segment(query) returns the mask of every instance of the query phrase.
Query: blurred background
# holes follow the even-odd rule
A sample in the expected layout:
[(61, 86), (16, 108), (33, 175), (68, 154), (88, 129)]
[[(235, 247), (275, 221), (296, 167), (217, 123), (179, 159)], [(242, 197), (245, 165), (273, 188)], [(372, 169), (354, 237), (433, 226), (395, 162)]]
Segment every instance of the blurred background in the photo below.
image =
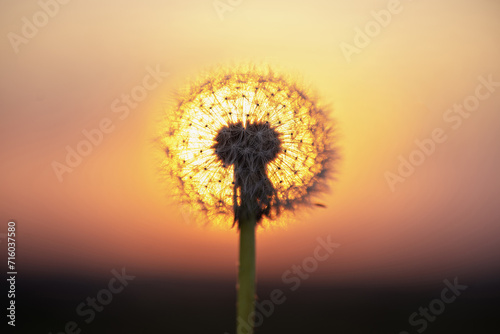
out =
[[(70, 333), (65, 324), (74, 321), (82, 333), (142, 333), (154, 331), (184, 333), (234, 333), (237, 232), (197, 226), (189, 205), (177, 206), (159, 172), (158, 149), (153, 142), (165, 110), (180, 88), (199, 73), (219, 65), (253, 62), (270, 65), (301, 80), (333, 107), (341, 158), (331, 193), (321, 199), (327, 207), (299, 214), (298, 219), (285, 227), (259, 229), (257, 240), (258, 299), (266, 300), (274, 289), (280, 289), (286, 298), (256, 329), (256, 333), (342, 332), (347, 333), (493, 333), (498, 332), (500, 232), (500, 63), (500, 2), (492, 0), (392, 1), (270, 1), (254, 0), (132, 1), (60, 0), (23, 1), (5, 0), (0, 3), (0, 163), (0, 244), (2, 259), (6, 259), (7, 221), (17, 222), (17, 327), (7, 329), (14, 333)], [(75, 309), (89, 297), (95, 298), (122, 269), (135, 278), (88, 322)], [(341, 245), (305, 277), (288, 271), (314, 255), (318, 237)], [(433, 302), (454, 279), (468, 287), (442, 311)], [(433, 304), (436, 316), (430, 321), (420, 314), (410, 322), (411, 314)], [(292, 291), (291, 277), (301, 285)], [(427, 155), (417, 142), (427, 142)], [(429, 143), (436, 130), (443, 135)], [(3, 282), (1, 296), (8, 291)]]

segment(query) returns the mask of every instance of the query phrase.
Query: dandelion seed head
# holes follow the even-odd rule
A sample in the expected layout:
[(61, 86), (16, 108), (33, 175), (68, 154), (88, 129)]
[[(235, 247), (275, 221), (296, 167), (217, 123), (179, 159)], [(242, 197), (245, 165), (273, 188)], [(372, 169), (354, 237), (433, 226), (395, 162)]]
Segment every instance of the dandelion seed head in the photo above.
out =
[(192, 206), (194, 211), (200, 212), (212, 223), (230, 227), (242, 212), (254, 212), (261, 223), (267, 224), (303, 205), (311, 205), (313, 197), (326, 190), (336, 155), (332, 143), (332, 125), (324, 107), (320, 107), (316, 100), (290, 80), (276, 74), (268, 69), (240, 68), (219, 71), (211, 74), (195, 83), (185, 92), (179, 95), (178, 104), (168, 112), (160, 140), (165, 153), (162, 168), (175, 183), (174, 189), (180, 200)]

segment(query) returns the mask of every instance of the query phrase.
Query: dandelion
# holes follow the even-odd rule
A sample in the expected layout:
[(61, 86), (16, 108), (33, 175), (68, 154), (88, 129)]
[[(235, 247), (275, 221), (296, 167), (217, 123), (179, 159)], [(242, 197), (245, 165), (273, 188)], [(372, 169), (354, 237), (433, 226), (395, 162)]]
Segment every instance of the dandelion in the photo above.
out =
[[(251, 67), (220, 71), (200, 80), (179, 96), (178, 103), (169, 115), (160, 140), (167, 156), (162, 167), (177, 185), (176, 189), (181, 201), (191, 204), (212, 223), (229, 226), (237, 225), (240, 235), (240, 251), (238, 295), (238, 323), (246, 322), (248, 328), (253, 328), (252, 313), (254, 309), (255, 275), (255, 229), (258, 224), (275, 222), (283, 214), (311, 204), (313, 196), (326, 190), (327, 179), (331, 174), (335, 151), (332, 146), (332, 128), (326, 112), (310, 95), (291, 81), (268, 70), (255, 69)], [(238, 334), (243, 330), (238, 326)]]

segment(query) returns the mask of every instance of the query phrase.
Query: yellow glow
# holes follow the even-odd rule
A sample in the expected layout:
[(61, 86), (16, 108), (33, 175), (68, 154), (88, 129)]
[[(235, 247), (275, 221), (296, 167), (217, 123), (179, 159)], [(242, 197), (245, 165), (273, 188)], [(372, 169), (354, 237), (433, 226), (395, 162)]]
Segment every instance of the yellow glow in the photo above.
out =
[(329, 146), (331, 134), (329, 122), (323, 110), (302, 90), (295, 85), (269, 71), (250, 69), (240, 69), (234, 72), (220, 71), (193, 85), (186, 93), (181, 95), (178, 105), (169, 113), (163, 129), (161, 142), (167, 154), (163, 167), (176, 183), (177, 192), (181, 200), (193, 206), (196, 211), (206, 213), (210, 222), (227, 226), (231, 226), (233, 222), (233, 196), (234, 166), (224, 166), (213, 149), (218, 131), (225, 126), (239, 122), (243, 124), (268, 123), (279, 135), (282, 147), (276, 158), (267, 164), (267, 174), (276, 192), (274, 203), (281, 203), (279, 210), (281, 215), (283, 208), (294, 209), (300, 204), (308, 204), (311, 195), (317, 191), (325, 180), (333, 152)]

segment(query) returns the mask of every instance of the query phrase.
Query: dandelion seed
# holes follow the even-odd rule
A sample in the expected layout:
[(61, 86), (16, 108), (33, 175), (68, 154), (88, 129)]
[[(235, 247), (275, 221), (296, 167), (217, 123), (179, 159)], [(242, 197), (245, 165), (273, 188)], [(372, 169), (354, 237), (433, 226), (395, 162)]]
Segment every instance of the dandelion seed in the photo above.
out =
[[(162, 144), (168, 151), (163, 167), (167, 174), (183, 180), (183, 187), (176, 187), (181, 201), (192, 205), (194, 210), (205, 215), (211, 223), (221, 226), (233, 226), (241, 214), (240, 197), (248, 192), (260, 196), (245, 209), (257, 209), (258, 222), (270, 224), (287, 210), (292, 211), (303, 205), (311, 206), (313, 197), (324, 190), (335, 156), (332, 144), (332, 129), (325, 110), (318, 106), (317, 102), (293, 83), (269, 70), (248, 69), (224, 70), (201, 80), (180, 96), (176, 109), (171, 112), (161, 139)], [(258, 170), (258, 175), (249, 175), (248, 170)], [(240, 189), (241, 193), (235, 197), (235, 189)], [(264, 188), (256, 190), (257, 184)]]

